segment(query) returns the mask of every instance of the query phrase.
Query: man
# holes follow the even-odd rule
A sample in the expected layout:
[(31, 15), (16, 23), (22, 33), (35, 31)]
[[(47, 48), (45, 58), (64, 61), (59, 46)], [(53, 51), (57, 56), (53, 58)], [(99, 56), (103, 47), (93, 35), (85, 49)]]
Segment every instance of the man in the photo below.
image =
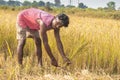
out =
[(38, 63), (41, 67), (42, 65), (42, 55), (41, 40), (39, 34), (40, 33), (45, 49), (49, 56), (51, 60), (51, 64), (54, 66), (58, 67), (58, 64), (56, 60), (51, 51), (50, 47), (48, 43), (48, 38), (46, 33), (48, 30), (52, 30), (53, 28), (54, 32), (55, 38), (56, 39), (57, 47), (64, 61), (68, 64), (72, 63), (70, 61), (65, 55), (62, 43), (60, 38), (59, 31), (60, 33), (60, 28), (63, 26), (67, 27), (69, 23), (69, 18), (68, 16), (64, 14), (60, 14), (54, 17), (54, 16), (44, 11), (38, 9), (32, 8), (28, 9), (26, 9), (20, 12), (17, 17), (17, 25), (16, 23), (17, 31), (17, 36), (18, 44), (17, 48), (18, 58), (18, 63), (22, 65), (23, 55), (23, 49), (26, 42), (26, 40), (29, 36), (29, 38), (33, 38), (35, 42), (36, 48), (36, 52), (38, 59)]

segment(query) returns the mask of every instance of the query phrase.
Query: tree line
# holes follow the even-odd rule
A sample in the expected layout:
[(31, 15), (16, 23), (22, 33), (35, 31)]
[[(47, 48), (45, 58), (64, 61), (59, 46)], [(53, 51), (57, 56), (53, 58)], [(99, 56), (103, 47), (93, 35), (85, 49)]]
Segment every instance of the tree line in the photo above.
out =
[[(27, 1), (22, 2), (15, 0), (17, 1), (13, 0), (5, 1), (4, 0), (0, 0), (0, 6), (27, 6), (40, 7), (44, 6), (51, 7), (76, 7), (73, 5), (69, 5), (65, 6), (64, 4), (61, 4), (60, 0), (54, 0), (55, 3), (50, 2), (46, 2), (46, 3), (43, 1), (36, 1), (34, 0), (33, 2)], [(99, 9), (103, 9), (107, 10), (105, 9), (110, 10), (115, 10), (116, 4), (114, 1), (111, 1), (106, 4), (108, 6), (103, 8), (101, 7), (97, 8)], [(88, 6), (81, 2), (80, 4), (79, 2), (77, 7), (80, 8), (85, 9), (86, 8), (90, 8)], [(120, 11), (120, 8), (119, 9)]]

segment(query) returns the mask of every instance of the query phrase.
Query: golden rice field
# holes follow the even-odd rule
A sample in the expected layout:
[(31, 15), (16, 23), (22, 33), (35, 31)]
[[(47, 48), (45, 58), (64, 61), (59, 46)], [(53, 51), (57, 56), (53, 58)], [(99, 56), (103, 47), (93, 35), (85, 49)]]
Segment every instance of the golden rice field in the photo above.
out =
[[(24, 51), (24, 57), (23, 66), (19, 66), (17, 62), (17, 58), (16, 49), (17, 45), (16, 34), (16, 28), (15, 26), (16, 18), (18, 11), (2, 10), (0, 10), (0, 80), (119, 80), (120, 78), (119, 76), (120, 72), (120, 21), (110, 19), (96, 18), (82, 17), (71, 14), (69, 14), (70, 20), (70, 24), (68, 28), (62, 28), (61, 31), (61, 37), (64, 47), (65, 52), (72, 62), (70, 66), (62, 68), (56, 68), (54, 67), (50, 64), (50, 60), (46, 52), (43, 47), (43, 64), (44, 66), (42, 68), (37, 65), (37, 61), (34, 48), (34, 43), (32, 39), (28, 39)], [(49, 31), (48, 33), (49, 43), (51, 47), (52, 51), (60, 66), (65, 66), (65, 65), (57, 49), (56, 44), (54, 38), (53, 31)]]

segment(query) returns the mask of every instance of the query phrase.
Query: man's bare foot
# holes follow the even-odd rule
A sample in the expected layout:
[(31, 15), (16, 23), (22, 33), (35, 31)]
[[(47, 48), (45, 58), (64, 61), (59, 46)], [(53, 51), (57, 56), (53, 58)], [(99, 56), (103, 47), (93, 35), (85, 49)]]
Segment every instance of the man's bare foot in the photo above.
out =
[(65, 58), (64, 61), (66, 63), (66, 67), (67, 66), (71, 64), (71, 61), (67, 58)]
[(51, 64), (56, 67), (58, 67), (58, 64), (56, 60), (54, 58), (52, 61), (51, 59)]

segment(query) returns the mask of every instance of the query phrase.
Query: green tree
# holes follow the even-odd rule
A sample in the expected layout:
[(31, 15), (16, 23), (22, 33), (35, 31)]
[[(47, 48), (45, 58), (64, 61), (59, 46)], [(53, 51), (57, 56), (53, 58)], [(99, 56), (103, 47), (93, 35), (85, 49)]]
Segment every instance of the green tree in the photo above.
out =
[(23, 4), (23, 6), (31, 6), (32, 4), (32, 3), (28, 1), (24, 1)]
[(61, 0), (54, 0), (55, 4), (55, 6), (60, 7), (61, 2), (59, 1)]
[(19, 1), (10, 0), (6, 3), (10, 6), (20, 6), (22, 3)]
[(45, 6), (45, 2), (41, 1), (39, 1), (38, 4), (40, 6)]
[(46, 2), (46, 6), (49, 7), (50, 7), (50, 2)]
[(78, 6), (80, 8), (89, 8), (85, 5), (84, 4), (84, 3), (79, 3)]
[(115, 10), (116, 4), (115, 6), (115, 2), (111, 1), (107, 3), (108, 9), (113, 10)]
[(7, 4), (4, 0), (0, 0), (0, 5), (6, 5)]
[(38, 7), (39, 6), (37, 1), (33, 1), (32, 4), (33, 7)]
[(51, 7), (52, 5), (52, 7), (56, 5), (50, 2), (46, 2), (46, 6), (49, 7)]
[(23, 4), (19, 1), (15, 1), (15, 5), (17, 6), (21, 6)]

